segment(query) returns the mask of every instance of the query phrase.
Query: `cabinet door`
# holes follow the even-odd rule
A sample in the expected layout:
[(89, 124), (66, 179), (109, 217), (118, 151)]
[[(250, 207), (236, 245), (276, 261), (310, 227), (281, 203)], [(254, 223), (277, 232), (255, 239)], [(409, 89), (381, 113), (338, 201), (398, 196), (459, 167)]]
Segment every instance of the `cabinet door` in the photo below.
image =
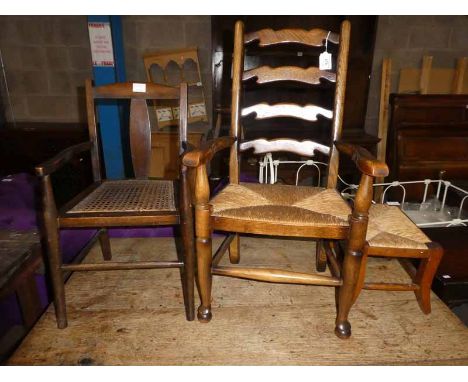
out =
[[(151, 158), (150, 177), (169, 179), (173, 180), (178, 178), (179, 155), (178, 134), (170, 132), (156, 132), (152, 134), (151, 148), (152, 146)], [(193, 132), (188, 134), (188, 142), (197, 147), (199, 147), (204, 133)]]

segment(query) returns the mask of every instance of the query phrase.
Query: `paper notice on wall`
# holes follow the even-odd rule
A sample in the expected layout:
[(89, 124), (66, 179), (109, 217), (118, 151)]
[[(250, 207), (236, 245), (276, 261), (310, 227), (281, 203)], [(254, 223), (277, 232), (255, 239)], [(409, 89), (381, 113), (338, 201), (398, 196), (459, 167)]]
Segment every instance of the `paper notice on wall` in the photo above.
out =
[(91, 49), (92, 58), (93, 66), (106, 67), (114, 67), (114, 56), (113, 51), (111, 30), (109, 22), (89, 22), (88, 25)]

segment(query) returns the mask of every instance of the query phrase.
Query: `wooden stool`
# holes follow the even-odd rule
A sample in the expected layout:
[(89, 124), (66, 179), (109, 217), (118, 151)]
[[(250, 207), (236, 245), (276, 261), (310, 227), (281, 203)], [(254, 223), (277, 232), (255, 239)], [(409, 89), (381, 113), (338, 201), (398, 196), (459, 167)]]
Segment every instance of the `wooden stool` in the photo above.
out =
[[(396, 291), (414, 291), (421, 310), (426, 314), (431, 313), (430, 297), (431, 285), (437, 269), (443, 254), (443, 249), (439, 244), (431, 241), (398, 207), (381, 204), (375, 204), (370, 207), (368, 228), (365, 246), (363, 252), (358, 282), (354, 295), (355, 301), (362, 289)], [(367, 260), (369, 256), (399, 258), (402, 265), (412, 279), (412, 283), (403, 284), (399, 283), (365, 282)], [(416, 269), (409, 259), (422, 259)]]
[(36, 231), (27, 231), (23, 232), (8, 230), (0, 230), (0, 300), (13, 293), (16, 294), (21, 311), (24, 326), (21, 330), (11, 331), (2, 340), (3, 345), (1, 351), (0, 358), (8, 354), (17, 343), (32, 327), (40, 316), (43, 310), (40, 301), (37, 286), (34, 277), (42, 267), (43, 263), (41, 249), (39, 241), (39, 236)]

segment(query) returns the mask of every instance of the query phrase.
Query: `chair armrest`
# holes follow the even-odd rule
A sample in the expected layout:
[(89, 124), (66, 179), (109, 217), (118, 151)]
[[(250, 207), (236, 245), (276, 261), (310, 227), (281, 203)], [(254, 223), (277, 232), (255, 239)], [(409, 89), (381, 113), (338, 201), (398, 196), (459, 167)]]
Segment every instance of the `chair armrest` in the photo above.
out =
[(197, 167), (206, 164), (206, 162), (210, 161), (215, 154), (219, 151), (226, 148), (230, 147), (237, 139), (233, 137), (219, 137), (219, 138), (208, 141), (201, 145), (201, 147), (192, 151), (186, 153), (183, 158), (183, 164), (188, 167)]
[(383, 162), (376, 159), (370, 152), (363, 148), (359, 146), (353, 144), (336, 141), (335, 145), (339, 151), (351, 157), (360, 171), (365, 174), (370, 176), (377, 177), (384, 177), (388, 175), (389, 171), (388, 166)]
[(87, 141), (67, 148), (63, 150), (52, 158), (42, 163), (35, 167), (36, 176), (37, 175), (42, 177), (50, 174), (56, 171), (68, 162), (75, 156), (83, 152), (88, 151), (93, 147), (93, 143), (91, 141)]

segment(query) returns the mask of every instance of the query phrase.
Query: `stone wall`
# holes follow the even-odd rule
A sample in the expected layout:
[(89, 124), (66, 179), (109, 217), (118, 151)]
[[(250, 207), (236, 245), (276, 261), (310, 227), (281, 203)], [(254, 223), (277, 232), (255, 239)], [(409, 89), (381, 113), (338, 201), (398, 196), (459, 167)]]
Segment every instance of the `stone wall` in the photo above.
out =
[(389, 56), (392, 60), (392, 83), (391, 92), (397, 92), (400, 69), (409, 67), (420, 68), (422, 63), (422, 56), (427, 55), (433, 56), (433, 67), (440, 67), (455, 68), (457, 58), (468, 55), (468, 16), (380, 16), (378, 22), (368, 103), (365, 130), (372, 134), (377, 134), (382, 59)]
[(2, 95), (7, 121), (50, 122), (80, 122), (85, 121), (84, 84), (85, 79), (92, 76), (90, 50), (86, 16), (1, 16), (0, 21), (0, 47), (2, 54), (10, 97), (10, 103), (5, 96), (6, 89), (2, 73)]
[(131, 81), (146, 81), (146, 76), (142, 58), (145, 53), (197, 46), (202, 80), (207, 107), (207, 113), (211, 118), (211, 95), (212, 91), (211, 54), (211, 16), (125, 16), (122, 17), (127, 78)]
[[(84, 99), (84, 80), (92, 75), (90, 51), (86, 16), (0, 16), (0, 48), (2, 53), (15, 121), (68, 122), (83, 122), (86, 118)], [(396, 91), (400, 67), (420, 67), (422, 56), (426, 54), (434, 56), (433, 66), (454, 67), (456, 58), (468, 55), (468, 16), (379, 16), (366, 120), (366, 132), (375, 133), (377, 128), (381, 62), (383, 57), (393, 58), (392, 91)], [(211, 115), (211, 16), (122, 16), (127, 78), (132, 81), (146, 81), (142, 58), (144, 52), (193, 46), (198, 46), (208, 114)], [(1, 74), (3, 102), (8, 122), (13, 120), (11, 110), (5, 96), (5, 85)]]
[[(7, 99), (5, 83), (1, 74), (1, 89), (7, 121), (28, 122), (86, 122), (86, 114), (84, 92), (84, 80), (92, 76), (91, 58), (86, 16), (0, 16), (0, 47), (4, 63), (11, 104), (11, 109)], [(142, 57), (143, 53), (150, 51), (198, 46), (205, 95), (207, 99), (207, 113), (211, 116), (211, 25), (210, 16), (122, 16), (123, 34), (127, 77), (128, 81), (146, 81)]]

